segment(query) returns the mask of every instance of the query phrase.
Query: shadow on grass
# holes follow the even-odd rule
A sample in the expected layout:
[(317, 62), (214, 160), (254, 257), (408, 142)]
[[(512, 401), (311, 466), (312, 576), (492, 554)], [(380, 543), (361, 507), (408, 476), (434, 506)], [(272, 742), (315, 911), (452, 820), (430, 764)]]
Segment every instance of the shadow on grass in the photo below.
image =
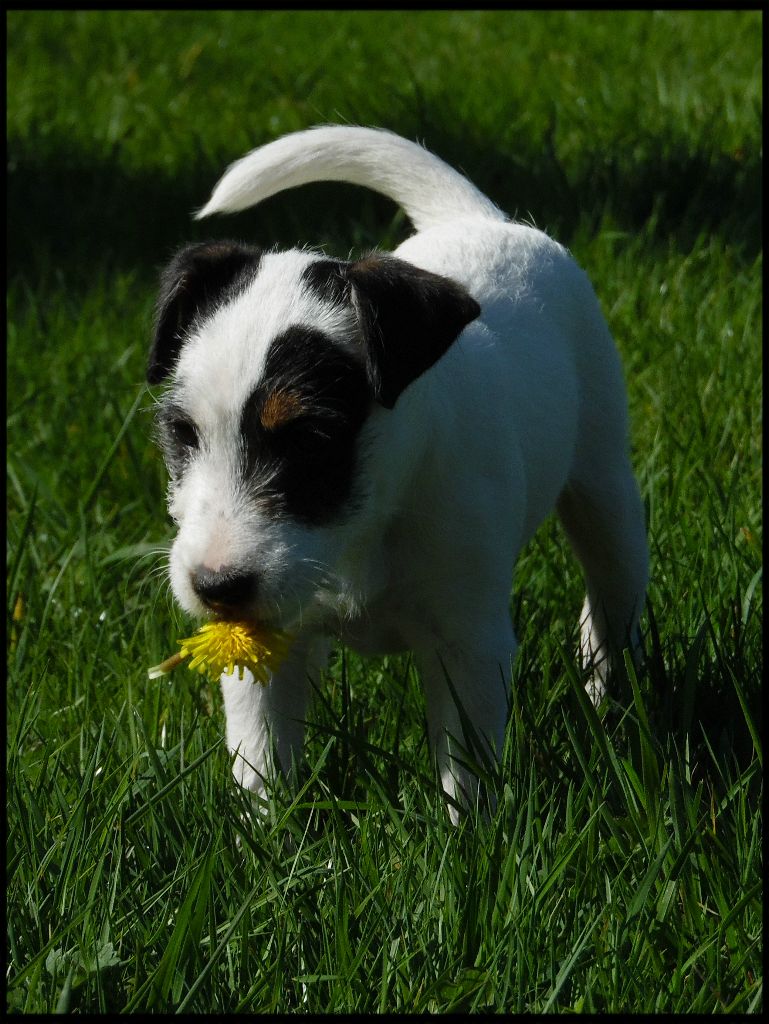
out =
[[(39, 279), (58, 267), (70, 287), (87, 286), (94, 275), (132, 269), (152, 280), (173, 249), (183, 241), (228, 236), (245, 238), (266, 246), (327, 245), (334, 255), (348, 256), (348, 250), (393, 243), (393, 223), (405, 237), (407, 223), (395, 219), (393, 203), (364, 190), (337, 184), (313, 184), (261, 204), (258, 209), (196, 225), (190, 218), (193, 210), (203, 204), (224, 168), (202, 155), (181, 176), (156, 170), (126, 171), (118, 146), (108, 157), (98, 159), (55, 143), (43, 157), (13, 139), (9, 140), (7, 190), (9, 275)], [(449, 132), (431, 126), (429, 146), (451, 164), (460, 167), (509, 214), (534, 221), (567, 244), (578, 227), (597, 227), (607, 213), (619, 230), (638, 231), (655, 215), (654, 237), (687, 251), (702, 232), (721, 235), (724, 241), (751, 261), (761, 247), (761, 160), (758, 152), (732, 154), (693, 152), (676, 139), (633, 139), (633, 147), (600, 154), (585, 153), (578, 168), (563, 169), (552, 141), (513, 159), (500, 154), (493, 141), (466, 132)]]

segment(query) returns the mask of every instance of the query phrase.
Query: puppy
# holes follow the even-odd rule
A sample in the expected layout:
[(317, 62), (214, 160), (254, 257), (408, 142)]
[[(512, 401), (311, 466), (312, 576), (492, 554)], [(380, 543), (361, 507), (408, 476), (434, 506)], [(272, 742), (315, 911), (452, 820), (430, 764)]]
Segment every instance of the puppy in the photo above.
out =
[(300, 131), (253, 151), (230, 167), (197, 217), (247, 208), (282, 190), (322, 179), (368, 186), (401, 204), (417, 231), (391, 254), (376, 253), (346, 263), (308, 250), (268, 251), (226, 240), (193, 245), (179, 251), (163, 273), (147, 380), (166, 385), (159, 407), (159, 432), (170, 475), (169, 510), (179, 529), (170, 553), (171, 588), (182, 607), (193, 616), (220, 616), (282, 629), (294, 636), (291, 651), (267, 687), (224, 675), (221, 680), (236, 781), (260, 795), (276, 766), (288, 770), (300, 756), (309, 691), (335, 637), (364, 654), (412, 650), (423, 683), (430, 741), (453, 816), (479, 793), (467, 756), (499, 756), (503, 742), (515, 638), (509, 611), (511, 577), (517, 553), (554, 508), (584, 570), (587, 594), (581, 618), (581, 656), (590, 669), (589, 692), (596, 703), (603, 697), (612, 660), (626, 647), (637, 651), (648, 564), (643, 509), (628, 457), (628, 416), (620, 361), (591, 286), (564, 248), (535, 228), (512, 222), (468, 180), (420, 147), (386, 131), (340, 126)]

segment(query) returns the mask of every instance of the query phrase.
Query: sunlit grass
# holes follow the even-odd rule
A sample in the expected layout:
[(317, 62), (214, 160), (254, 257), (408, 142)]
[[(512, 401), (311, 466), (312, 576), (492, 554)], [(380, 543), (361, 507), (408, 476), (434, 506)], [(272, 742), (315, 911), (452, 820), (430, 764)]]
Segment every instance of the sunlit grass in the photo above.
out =
[[(89, 12), (13, 12), (9, 17), (8, 569), (7, 802), (8, 1007), (13, 1011), (361, 1012), (755, 1012), (762, 1008), (761, 492), (760, 21), (756, 13), (382, 12)], [(157, 268), (179, 242), (213, 233), (268, 244), (321, 243), (337, 254), (395, 243), (407, 228), (389, 204), (343, 186), (315, 186), (201, 230), (188, 219), (228, 161), (275, 134), (323, 121), (380, 124), (421, 139), (473, 177), (500, 205), (558, 233), (594, 281), (624, 359), (633, 423), (633, 456), (644, 495), (653, 558), (644, 665), (600, 722), (584, 695), (573, 659), (583, 583), (553, 520), (526, 549), (516, 571), (512, 611), (521, 643), (503, 764), (487, 780), (499, 799), (495, 815), (451, 828), (427, 752), (419, 682), (408, 658), (364, 660), (336, 651), (309, 722), (306, 762), (295, 787), (276, 786), (269, 816), (260, 818), (231, 783), (218, 688), (193, 672), (150, 681), (145, 673), (194, 628), (172, 604), (164, 571), (172, 532), (164, 512), (164, 470), (150, 443), (153, 399), (142, 386)]]

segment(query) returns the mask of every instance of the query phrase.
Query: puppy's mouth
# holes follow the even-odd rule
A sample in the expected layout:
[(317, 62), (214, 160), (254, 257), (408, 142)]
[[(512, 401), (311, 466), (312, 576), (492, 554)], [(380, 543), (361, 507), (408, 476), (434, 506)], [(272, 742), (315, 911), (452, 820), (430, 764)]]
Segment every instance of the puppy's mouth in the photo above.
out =
[(201, 617), (207, 621), (222, 622), (242, 625), (251, 631), (269, 633), (274, 632), (295, 633), (311, 619), (316, 619), (311, 610), (305, 607), (297, 607), (293, 609), (280, 607), (262, 608), (255, 604), (232, 605), (216, 602), (206, 602)]
[(256, 630), (271, 631), (283, 628), (282, 624), (276, 616), (261, 613), (251, 608), (237, 608), (225, 605), (209, 604), (206, 617), (209, 621), (233, 623), (238, 623)]

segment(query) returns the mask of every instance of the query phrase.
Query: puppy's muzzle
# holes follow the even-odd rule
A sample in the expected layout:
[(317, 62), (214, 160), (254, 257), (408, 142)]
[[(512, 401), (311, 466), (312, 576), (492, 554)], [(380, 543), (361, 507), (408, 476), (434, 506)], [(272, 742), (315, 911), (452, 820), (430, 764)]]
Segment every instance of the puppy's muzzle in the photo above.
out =
[(214, 571), (204, 566), (200, 566), (191, 572), (191, 585), (198, 598), (211, 610), (224, 617), (238, 617), (257, 597), (257, 577), (255, 573), (240, 571), (234, 568), (226, 567)]

